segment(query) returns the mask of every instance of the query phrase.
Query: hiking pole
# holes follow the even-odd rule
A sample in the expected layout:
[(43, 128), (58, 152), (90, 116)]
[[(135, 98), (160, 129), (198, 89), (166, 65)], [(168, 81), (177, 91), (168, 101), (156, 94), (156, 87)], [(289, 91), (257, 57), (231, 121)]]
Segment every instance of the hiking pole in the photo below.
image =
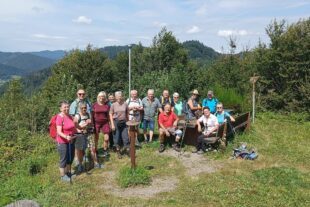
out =
[(185, 123), (184, 127), (184, 131), (181, 138), (182, 139), (180, 145), (181, 150), (180, 151), (178, 156), (181, 156), (182, 152), (182, 147), (184, 140), (185, 135), (187, 126), (187, 124), (189, 121), (190, 120), (186, 120)]
[(69, 172), (70, 180), (70, 184), (72, 184), (72, 176), (71, 171), (72, 159), (71, 152), (72, 154), (71, 149), (71, 139), (68, 144), (69, 158), (71, 165), (70, 163)]

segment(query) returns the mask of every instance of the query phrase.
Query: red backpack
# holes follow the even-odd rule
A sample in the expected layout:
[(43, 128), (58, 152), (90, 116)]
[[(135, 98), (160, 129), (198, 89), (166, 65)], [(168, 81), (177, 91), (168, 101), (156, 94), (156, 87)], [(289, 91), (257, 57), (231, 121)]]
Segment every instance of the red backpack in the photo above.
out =
[(60, 114), (56, 114), (55, 116), (54, 114), (50, 120), (49, 125), (49, 134), (51, 138), (55, 141), (56, 141), (57, 131), (56, 122), (57, 116)]

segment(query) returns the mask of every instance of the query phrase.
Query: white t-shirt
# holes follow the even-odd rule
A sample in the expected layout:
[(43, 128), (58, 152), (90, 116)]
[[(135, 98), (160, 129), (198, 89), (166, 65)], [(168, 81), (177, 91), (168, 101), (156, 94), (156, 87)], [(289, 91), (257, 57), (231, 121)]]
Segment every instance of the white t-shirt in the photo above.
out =
[[(128, 105), (128, 107), (139, 107), (143, 106), (142, 103), (142, 102), (139, 98), (135, 100), (134, 100), (131, 99), (130, 102), (128, 98), (126, 101), (126, 102)], [(130, 110), (129, 113), (129, 120), (133, 120), (133, 118), (134, 116), (136, 121), (140, 121), (141, 120), (140, 111), (141, 110), (133, 111), (135, 110)]]
[(207, 133), (213, 131), (214, 128), (218, 125), (219, 125), (217, 118), (212, 114), (210, 114), (210, 116), (208, 118), (204, 116), (204, 115), (199, 118), (198, 120), (201, 124), (201, 121), (204, 125), (205, 126), (204, 133)]

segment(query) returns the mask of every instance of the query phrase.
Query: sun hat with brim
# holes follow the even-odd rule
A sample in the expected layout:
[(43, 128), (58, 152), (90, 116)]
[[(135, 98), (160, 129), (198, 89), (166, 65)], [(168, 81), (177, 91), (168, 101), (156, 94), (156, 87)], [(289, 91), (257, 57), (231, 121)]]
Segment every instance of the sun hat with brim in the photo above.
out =
[(192, 94), (199, 95), (197, 88), (196, 90), (195, 88), (192, 92)]

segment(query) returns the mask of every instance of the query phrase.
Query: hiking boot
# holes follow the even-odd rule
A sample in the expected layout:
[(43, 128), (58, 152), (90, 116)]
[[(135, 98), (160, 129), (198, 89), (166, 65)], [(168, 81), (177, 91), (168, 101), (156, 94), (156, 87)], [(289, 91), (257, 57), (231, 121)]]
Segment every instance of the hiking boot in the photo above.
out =
[(121, 150), (118, 150), (116, 151), (118, 159), (122, 159), (122, 155), (120, 151)]
[(174, 150), (178, 152), (182, 151), (181, 150), (181, 148), (179, 144), (175, 144), (173, 147)]
[(97, 164), (94, 164), (94, 169), (100, 169), (104, 168), (104, 165), (99, 163), (95, 163)]
[(76, 174), (75, 173), (67, 172), (66, 175), (70, 178), (71, 177), (72, 178), (76, 177)]
[(198, 154), (204, 154), (204, 152), (201, 148), (197, 153)]
[(61, 176), (61, 181), (68, 182), (72, 181), (71, 180), (70, 178), (67, 174), (63, 176)]
[(103, 157), (109, 157), (110, 155), (108, 151), (109, 150), (104, 150), (103, 153)]
[(80, 163), (77, 167), (76, 175), (77, 174), (81, 174), (84, 170), (84, 166), (81, 164)]
[(159, 153), (162, 153), (165, 149), (165, 148), (164, 144), (161, 144), (159, 148)]

